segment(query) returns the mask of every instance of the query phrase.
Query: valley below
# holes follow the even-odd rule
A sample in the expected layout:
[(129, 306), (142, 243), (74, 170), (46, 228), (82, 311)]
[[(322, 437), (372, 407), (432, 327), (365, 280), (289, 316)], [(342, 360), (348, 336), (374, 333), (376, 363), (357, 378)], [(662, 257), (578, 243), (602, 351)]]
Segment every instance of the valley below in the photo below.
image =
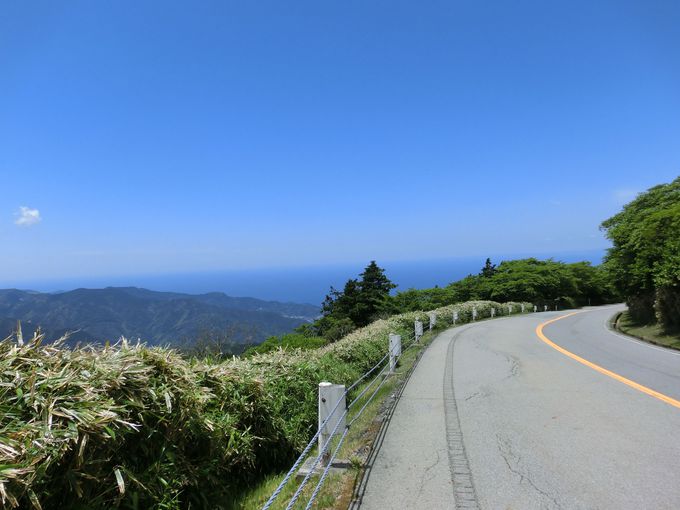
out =
[(12, 289), (0, 290), (0, 336), (7, 337), (15, 330), (20, 320), (24, 336), (31, 336), (39, 326), (45, 334), (46, 341), (54, 341), (69, 332), (68, 344), (114, 342), (123, 337), (134, 341), (138, 339), (150, 345), (190, 345), (199, 337), (220, 335), (239, 345), (260, 343), (270, 336), (286, 333), (318, 316), (320, 308), (308, 304), (286, 303), (243, 297), (233, 297), (217, 292), (196, 295), (192, 294), (153, 291), (134, 287), (108, 287), (101, 289), (78, 289), (66, 292), (45, 293)]

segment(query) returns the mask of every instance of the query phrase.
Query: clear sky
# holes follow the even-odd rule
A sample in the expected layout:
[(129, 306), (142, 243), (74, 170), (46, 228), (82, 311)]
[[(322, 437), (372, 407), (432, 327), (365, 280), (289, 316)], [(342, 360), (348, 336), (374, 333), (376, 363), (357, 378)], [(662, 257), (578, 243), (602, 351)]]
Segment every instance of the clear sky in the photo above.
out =
[(49, 1), (3, 2), (0, 15), (0, 287), (40, 279), (335, 264), (480, 256), (490, 253), (555, 253), (604, 249), (607, 245), (597, 226), (640, 191), (680, 175), (680, 1), (587, 1), (297, 2)]

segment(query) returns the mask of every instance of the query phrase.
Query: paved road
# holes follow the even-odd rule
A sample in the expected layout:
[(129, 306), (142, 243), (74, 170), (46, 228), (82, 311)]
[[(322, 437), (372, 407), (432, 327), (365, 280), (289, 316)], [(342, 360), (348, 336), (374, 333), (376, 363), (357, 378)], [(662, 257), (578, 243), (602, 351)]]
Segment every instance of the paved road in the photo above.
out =
[(607, 330), (605, 323), (619, 307), (592, 308), (546, 325), (542, 333), (558, 346), (614, 374), (607, 375), (573, 359), (538, 338), (535, 327), (567, 312), (550, 312), (481, 322), (448, 330), (439, 335), (421, 359), (396, 408), (364, 484), (359, 506), (363, 509), (428, 509), (461, 508), (498, 509), (680, 509), (680, 408), (621, 382), (622, 377), (680, 401), (680, 353), (640, 343)]

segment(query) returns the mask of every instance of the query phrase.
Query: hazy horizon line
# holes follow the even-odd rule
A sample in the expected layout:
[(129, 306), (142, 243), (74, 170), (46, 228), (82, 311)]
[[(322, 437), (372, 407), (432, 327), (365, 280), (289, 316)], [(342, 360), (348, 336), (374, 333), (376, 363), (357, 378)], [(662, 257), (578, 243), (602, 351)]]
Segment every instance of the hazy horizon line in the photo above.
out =
[[(202, 294), (210, 292), (221, 292), (234, 297), (251, 297), (264, 300), (313, 304), (320, 302), (331, 286), (341, 287), (347, 279), (356, 277), (370, 260), (361, 262), (320, 265), (266, 267), (238, 269), (206, 270), (108, 275), (66, 276), (46, 279), (42, 278), (16, 280), (0, 283), (0, 287), (48, 293), (63, 292), (80, 288), (93, 289), (112, 287), (137, 287), (162, 292), (175, 292), (189, 294)], [(386, 271), (388, 277), (398, 285), (399, 291), (411, 288), (428, 288), (447, 285), (479, 270), (488, 256), (496, 265), (505, 260), (513, 260), (525, 258), (554, 259), (569, 263), (585, 260), (596, 265), (601, 263), (606, 250), (591, 250), (545, 253), (518, 253), (510, 255), (491, 254), (487, 255), (409, 260), (377, 261)]]

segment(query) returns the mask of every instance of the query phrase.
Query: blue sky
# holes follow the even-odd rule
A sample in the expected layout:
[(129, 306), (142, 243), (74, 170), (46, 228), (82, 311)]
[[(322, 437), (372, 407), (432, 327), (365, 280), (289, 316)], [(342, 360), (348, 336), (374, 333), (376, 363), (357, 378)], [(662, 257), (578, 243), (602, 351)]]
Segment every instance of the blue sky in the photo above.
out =
[(370, 261), (411, 261), (519, 253), (552, 254), (603, 249), (608, 245), (597, 226), (640, 191), (680, 175), (680, 2), (547, 2), (164, 2), (5, 2), (0, 8), (0, 243), (0, 287), (53, 278), (79, 278), (292, 266), (354, 264)]

